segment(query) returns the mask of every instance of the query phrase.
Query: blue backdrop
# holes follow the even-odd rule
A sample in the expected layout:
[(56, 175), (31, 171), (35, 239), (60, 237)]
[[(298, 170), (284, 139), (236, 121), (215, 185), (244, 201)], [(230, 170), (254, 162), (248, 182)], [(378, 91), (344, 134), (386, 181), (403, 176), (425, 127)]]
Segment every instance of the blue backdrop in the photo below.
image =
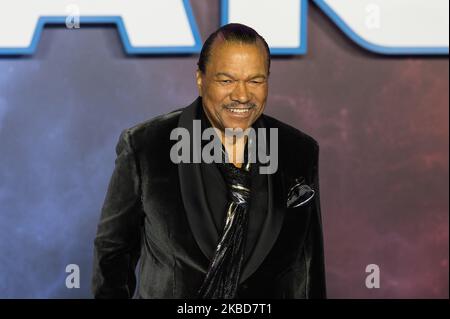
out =
[[(311, 7), (309, 26), (309, 51), (306, 56), (276, 57), (273, 61), (267, 113), (314, 136), (321, 144), (320, 171), (329, 297), (334, 298), (382, 298), (429, 297), (448, 298), (448, 58), (406, 57), (383, 57), (366, 52), (352, 43), (316, 8)], [(162, 56), (132, 57), (125, 55), (115, 27), (90, 27), (82, 25), (80, 30), (51, 27), (44, 30), (36, 53), (29, 57), (0, 57), (0, 298), (90, 298), (93, 242), (100, 211), (115, 158), (114, 148), (121, 130), (144, 120), (189, 104), (197, 96), (194, 78), (197, 56)], [(197, 0), (192, 2), (203, 40), (219, 26), (219, 2)], [(368, 290), (364, 285), (366, 264), (377, 263), (381, 269), (381, 289)], [(66, 264), (80, 265), (81, 283), (80, 289), (66, 289)]]

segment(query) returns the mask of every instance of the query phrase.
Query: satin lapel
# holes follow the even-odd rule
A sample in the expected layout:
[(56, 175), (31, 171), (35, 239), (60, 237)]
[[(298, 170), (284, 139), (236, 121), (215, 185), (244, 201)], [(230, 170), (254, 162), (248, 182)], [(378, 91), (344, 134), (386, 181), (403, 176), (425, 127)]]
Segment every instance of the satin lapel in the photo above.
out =
[[(201, 173), (201, 168), (199, 163), (179, 163), (178, 167), (180, 186), (183, 202), (187, 216), (188, 222), (195, 239), (203, 254), (210, 260), (213, 258), (214, 253), (219, 237), (211, 214), (207, 202), (204, 186)], [(184, 109), (180, 116), (178, 127), (186, 128), (189, 132), (192, 139), (193, 136), (193, 121), (196, 117), (197, 108), (202, 107), (200, 97), (190, 105)]]
[[(255, 272), (264, 260), (272, 248), (276, 241), (280, 232), (284, 220), (286, 199), (285, 196), (285, 174), (283, 170), (283, 166), (279, 157), (278, 170), (273, 174), (268, 174), (268, 207), (267, 216), (260, 234), (256, 243), (253, 251), (244, 267), (242, 275), (240, 279), (240, 283), (244, 282), (249, 277)], [(265, 121), (262, 119), (259, 123), (259, 127), (265, 126)], [(270, 138), (268, 134), (267, 144), (268, 150), (270, 150), (269, 144)]]

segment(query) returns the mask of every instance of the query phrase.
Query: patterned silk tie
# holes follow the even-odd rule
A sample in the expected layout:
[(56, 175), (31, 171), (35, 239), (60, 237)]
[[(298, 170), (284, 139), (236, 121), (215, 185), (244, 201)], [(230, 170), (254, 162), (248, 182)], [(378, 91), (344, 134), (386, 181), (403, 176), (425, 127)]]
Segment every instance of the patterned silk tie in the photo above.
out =
[(225, 225), (214, 255), (203, 283), (199, 291), (199, 297), (207, 299), (230, 299), (235, 298), (240, 277), (244, 258), (244, 253), (248, 223), (248, 206), (250, 197), (251, 177), (250, 164), (248, 159), (241, 168), (236, 167), (231, 163), (217, 163), (228, 187), (228, 192), (229, 202), (227, 212)]

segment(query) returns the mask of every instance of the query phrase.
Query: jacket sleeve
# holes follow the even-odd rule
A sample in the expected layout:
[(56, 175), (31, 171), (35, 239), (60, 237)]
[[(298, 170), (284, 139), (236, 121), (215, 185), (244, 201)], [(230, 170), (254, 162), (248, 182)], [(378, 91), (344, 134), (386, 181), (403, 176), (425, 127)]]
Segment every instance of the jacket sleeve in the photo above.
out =
[(141, 232), (144, 214), (140, 194), (140, 181), (137, 163), (133, 151), (129, 132), (125, 129), (120, 136), (116, 149), (117, 157), (115, 161), (115, 167), (108, 188), (105, 200), (103, 205), (94, 243), (94, 266), (92, 284), (92, 290), (95, 298), (132, 298), (136, 285), (135, 269), (140, 255)]
[(325, 266), (323, 240), (320, 200), (319, 183), (319, 147), (316, 142), (313, 153), (313, 170), (312, 174), (313, 188), (315, 191), (315, 200), (312, 212), (310, 224), (306, 239), (305, 248), (306, 269), (307, 273), (306, 292), (306, 298), (310, 299), (326, 298), (326, 289)]

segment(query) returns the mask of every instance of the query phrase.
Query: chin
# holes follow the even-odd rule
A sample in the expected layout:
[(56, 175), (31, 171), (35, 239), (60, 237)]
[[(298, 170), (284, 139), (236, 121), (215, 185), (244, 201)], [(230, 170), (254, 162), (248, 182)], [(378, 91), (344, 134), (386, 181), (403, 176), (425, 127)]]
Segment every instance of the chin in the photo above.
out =
[(236, 129), (240, 128), (241, 129), (244, 131), (249, 127), (252, 126), (247, 124), (249, 123), (242, 124), (244, 123), (229, 123), (229, 124), (225, 126), (225, 128), (229, 128)]
[(234, 128), (232, 129), (240, 128), (244, 130), (248, 128), (249, 127), (251, 127), (252, 121), (248, 119), (237, 120), (235, 119), (230, 119), (224, 123), (226, 128)]

